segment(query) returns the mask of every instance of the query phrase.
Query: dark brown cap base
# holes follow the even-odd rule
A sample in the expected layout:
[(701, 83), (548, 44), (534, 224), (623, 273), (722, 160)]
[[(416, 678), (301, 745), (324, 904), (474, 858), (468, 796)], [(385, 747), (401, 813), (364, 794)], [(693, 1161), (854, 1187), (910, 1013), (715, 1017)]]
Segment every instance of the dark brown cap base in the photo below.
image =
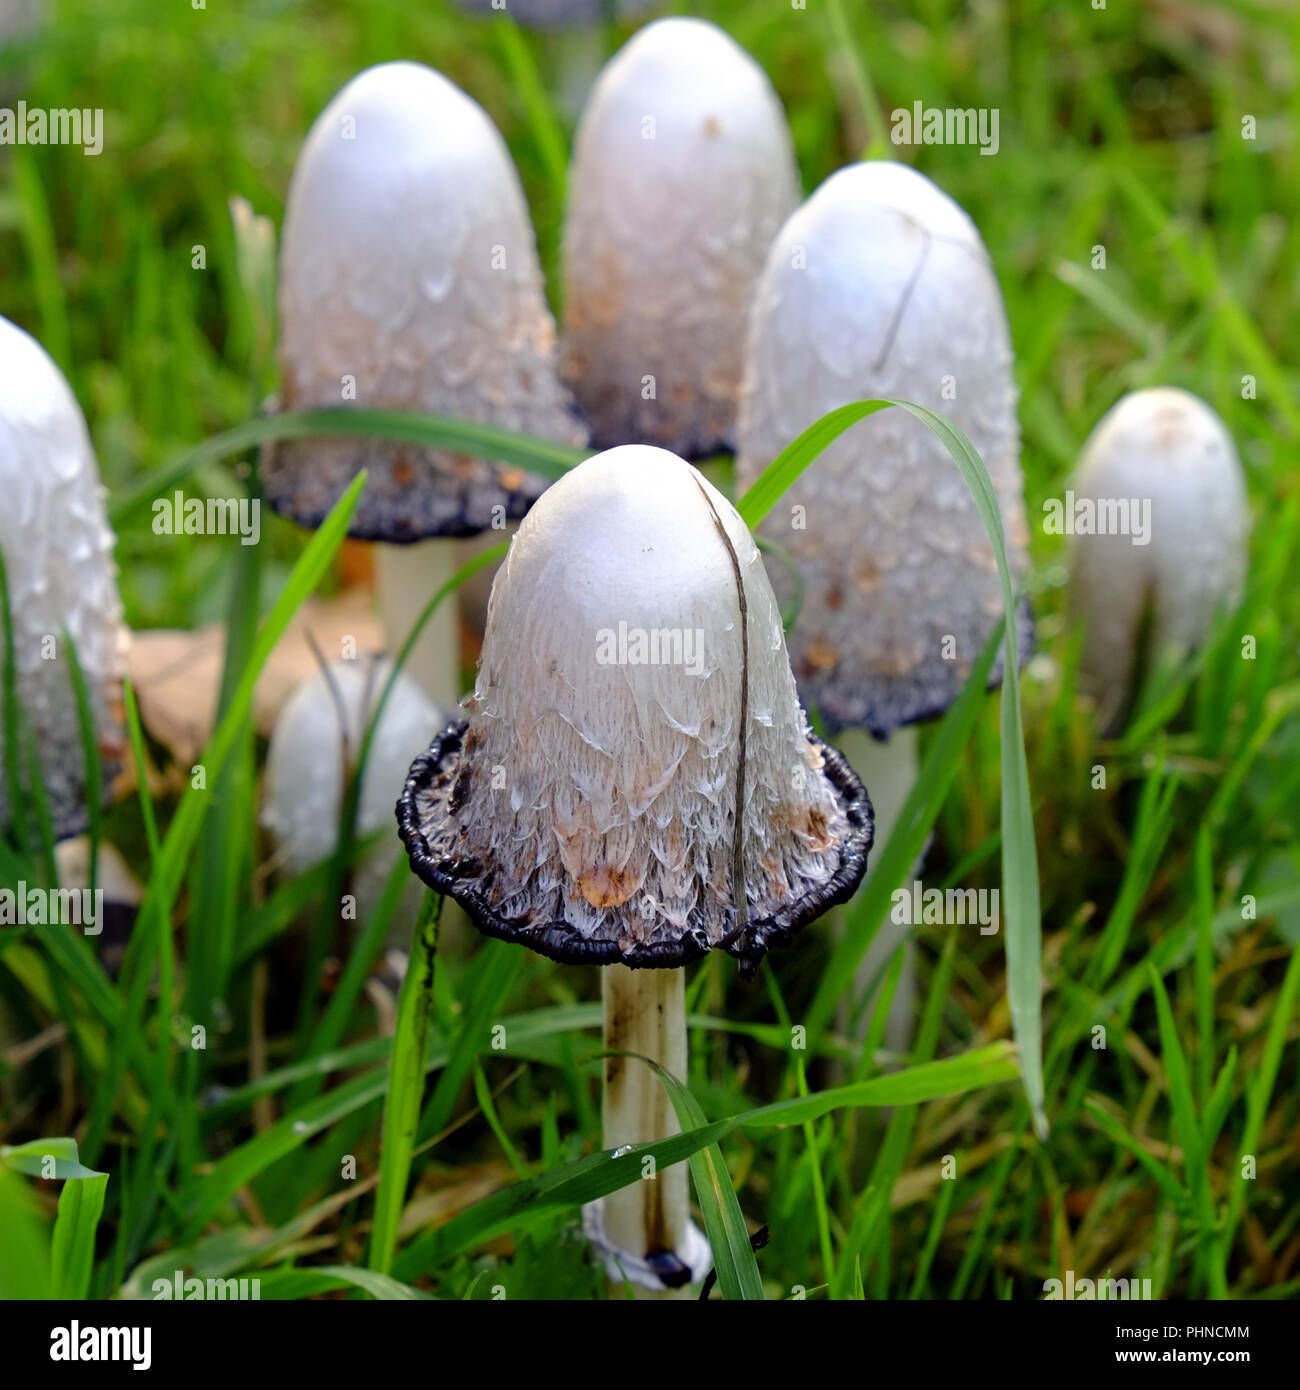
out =
[(263, 449), (258, 466), (264, 498), (278, 514), (306, 528), (317, 529), (357, 474), (364, 469), (369, 475), (348, 532), (354, 538), (398, 545), (438, 538), (467, 538), (521, 519), (551, 480), (522, 469), (413, 444), (375, 439), (338, 437), (273, 441)]
[[(800, 696), (805, 704), (818, 710), (828, 734), (833, 738), (845, 729), (862, 728), (880, 741), (887, 740), (897, 729), (941, 717), (960, 693), (965, 681), (946, 669), (939, 680), (926, 679), (924, 672), (877, 683), (870, 690), (849, 688), (848, 682), (838, 683), (833, 672), (822, 681), (800, 679)], [(1034, 629), (1032, 612), (1026, 599), (1017, 611), (1018, 654), (1022, 665), (1034, 650)], [(993, 691), (1002, 684), (1004, 654), (1000, 646), (989, 676), (988, 689)]]

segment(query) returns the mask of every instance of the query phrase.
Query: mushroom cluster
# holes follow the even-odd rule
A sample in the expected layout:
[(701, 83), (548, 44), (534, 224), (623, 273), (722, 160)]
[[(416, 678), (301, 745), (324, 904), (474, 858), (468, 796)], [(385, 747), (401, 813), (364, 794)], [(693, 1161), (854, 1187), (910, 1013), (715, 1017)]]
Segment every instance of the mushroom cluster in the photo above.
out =
[[(56, 832), (61, 837), (77, 834), (87, 823), (85, 762), (68, 636), (72, 640), (85, 682), (101, 754), (111, 765), (124, 751), (121, 698), (127, 642), (113, 559), (114, 538), (106, 517), (103, 491), (84, 418), (63, 375), (41, 346), (14, 324), (0, 317), (0, 496), (0, 552), (4, 559), (13, 627), (17, 698), (31, 724), (40, 775), (48, 795)], [(0, 824), (11, 818), (3, 745), (0, 741)]]
[[(678, 967), (719, 948), (735, 956), (748, 974), (765, 951), (855, 891), (871, 840), (870, 808), (861, 785), (841, 757), (810, 734), (787, 658), (780, 614), (757, 547), (734, 509), (689, 463), (649, 445), (610, 449), (576, 468), (545, 493), (523, 522), (492, 592), (471, 718), (449, 727), (413, 765), (397, 813), (413, 869), (427, 884), (459, 902), (480, 930), (563, 962), (605, 965), (606, 1048), (641, 1052), (682, 1074), (686, 1021)], [(652, 1288), (675, 1287), (696, 1278), (682, 1173), (644, 1195), (627, 1188), (606, 1201), (602, 1241), (612, 1265)], [(626, 1059), (607, 1061), (605, 1142), (612, 1148), (676, 1132), (657, 1083), (628, 1088)], [(643, 977), (675, 972), (677, 984)], [(665, 1215), (665, 1194), (683, 1188)]]

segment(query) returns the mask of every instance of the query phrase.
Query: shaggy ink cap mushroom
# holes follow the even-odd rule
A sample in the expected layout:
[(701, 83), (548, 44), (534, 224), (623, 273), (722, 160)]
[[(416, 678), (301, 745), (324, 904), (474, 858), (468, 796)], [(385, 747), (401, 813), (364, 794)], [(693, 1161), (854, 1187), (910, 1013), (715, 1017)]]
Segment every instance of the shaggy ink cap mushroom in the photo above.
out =
[(734, 508), (685, 461), (651, 446), (625, 446), (581, 463), (548, 490), (523, 522), (493, 588), (471, 719), (449, 727), (413, 765), (398, 809), (399, 828), (415, 871), (427, 884), (459, 901), (481, 930), (563, 962), (673, 968), (721, 946), (750, 973), (765, 950), (855, 891), (871, 841), (870, 807), (861, 784), (840, 756), (810, 734), (787, 658), (780, 614), (755, 543)]
[[(288, 196), (280, 261), (281, 358), (284, 408), (298, 410), (345, 405), (432, 413), (580, 445), (584, 437), (554, 370), (554, 323), (545, 301), (534, 236), (519, 180), (503, 139), (481, 107), (439, 73), (414, 62), (390, 62), (364, 71), (339, 92), (314, 123), (296, 165)], [(315, 437), (279, 442), (265, 451), (260, 469), (266, 497), (276, 510), (309, 527), (316, 527), (361, 468), (370, 475), (350, 528), (352, 536), (400, 544), (442, 536), (469, 536), (524, 513), (549, 480), (523, 470), (431, 447), (376, 439)]]
[[(85, 763), (71, 661), (63, 630), (71, 636), (86, 685), (101, 754), (111, 763), (124, 752), (121, 683), (125, 670), (127, 639), (113, 561), (114, 538), (106, 517), (103, 490), (85, 421), (67, 381), (43, 348), (16, 325), (0, 317), (0, 548), (5, 564), (13, 626), (17, 700), (31, 722), (43, 782), (57, 835), (63, 838), (83, 830), (87, 822)], [(0, 739), (0, 824), (9, 820), (8, 783), (3, 769), (4, 747)]]
[[(865, 398), (899, 398), (928, 406), (950, 418), (968, 435), (988, 469), (1001, 507), (1014, 583), (1026, 571), (1027, 545), (1012, 350), (1003, 302), (984, 243), (967, 214), (924, 176), (898, 163), (873, 160), (833, 174), (785, 224), (772, 247), (754, 301), (738, 430), (737, 487), (744, 490), (797, 435), (833, 408)], [(878, 737), (941, 713), (954, 700), (1003, 611), (995, 558), (974, 500), (947, 449), (923, 424), (903, 411), (890, 408), (859, 422), (822, 452), (768, 518), (763, 530), (790, 553), (804, 576), (804, 601), (789, 646), (802, 697), (818, 707), (831, 731), (862, 727)], [(1026, 653), (1031, 637), (1027, 607), (1017, 627)], [(791, 525), (795, 506), (802, 509), (802, 525)]]
[(705, 20), (668, 17), (641, 29), (606, 65), (584, 110), (575, 140), (563, 250), (565, 309), (561, 340), (561, 368), (599, 448), (635, 441), (658, 444), (691, 459), (705, 456), (732, 440), (741, 373), (744, 333), (755, 285), (774, 235), (799, 199), (799, 181), (784, 111), (764, 72), (727, 34)]
[[(1086, 631), (1080, 661), (1080, 683), (1104, 707), (1106, 723), (1121, 711), (1134, 680), (1146, 613), (1150, 611), (1150, 655), (1157, 660), (1185, 654), (1206, 639), (1217, 612), (1236, 601), (1245, 575), (1250, 518), (1243, 470), (1231, 437), (1219, 416), (1201, 399), (1181, 389), (1160, 386), (1126, 395), (1104, 416), (1087, 440), (1072, 485), (1076, 506), (1090, 504), (1098, 520), (1083, 533), (1076, 524), (1069, 551), (1071, 604)], [(1126, 527), (1101, 518), (1123, 515), (1114, 504), (1123, 503), (1129, 519)]]

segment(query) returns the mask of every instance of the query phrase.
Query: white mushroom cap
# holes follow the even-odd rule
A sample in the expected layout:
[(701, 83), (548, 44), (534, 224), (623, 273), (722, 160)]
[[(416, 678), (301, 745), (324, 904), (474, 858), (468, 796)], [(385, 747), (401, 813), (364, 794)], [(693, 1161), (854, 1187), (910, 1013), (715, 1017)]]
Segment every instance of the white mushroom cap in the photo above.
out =
[[(413, 766), (398, 816), (414, 868), (426, 882), (458, 899), (481, 929), (565, 961), (675, 967), (721, 944), (750, 968), (762, 953), (857, 887), (870, 841), (870, 813), (860, 784), (840, 758), (810, 736), (788, 663), (780, 615), (757, 548), (735, 509), (686, 462), (653, 446), (625, 446), (590, 459), (553, 484), (523, 522), (493, 589), (471, 720), (447, 733)], [(747, 922), (740, 918), (733, 872), (738, 780), (744, 768), (740, 838)], [(737, 572), (742, 576), (749, 623), (741, 629)], [(742, 630), (748, 633), (749, 683), (743, 680)]]
[[(480, 106), (441, 75), (415, 62), (394, 62), (369, 69), (352, 80), (316, 119), (298, 159), (287, 200), (280, 264), (281, 358), (286, 409), (361, 406), (430, 412), (578, 444), (584, 437), (555, 374), (553, 321), (545, 301), (535, 241), (520, 182), (500, 133)], [(358, 537), (400, 542), (441, 535), (473, 535), (491, 525), (496, 504), (518, 517), (547, 482), (536, 475), (413, 445), (374, 440), (314, 439), (280, 443), (262, 461), (263, 482), (272, 505), (309, 526), (318, 523), (361, 467), (369, 469), (368, 483), (351, 528)], [(344, 379), (355, 381), (355, 397), (345, 400)]]
[[(784, 225), (767, 260), (751, 321), (738, 435), (737, 487), (744, 490), (796, 436), (834, 407), (867, 398), (897, 398), (927, 405), (951, 419), (970, 437), (992, 477), (1006, 530), (1014, 579), (1025, 570), (1027, 542), (1011, 345), (1002, 298), (985, 248), (969, 216), (925, 177), (901, 164), (870, 161), (835, 173)], [(804, 575), (804, 602), (789, 645), (802, 696), (818, 705), (830, 728), (864, 727), (878, 736), (941, 712), (955, 697), (1003, 611), (995, 559), (974, 502), (946, 447), (919, 420), (890, 408), (854, 425), (815, 460), (769, 517), (763, 531), (791, 553)]]
[[(671, 17), (646, 26), (617, 53), (601, 74), (577, 130), (564, 235), (565, 311), (561, 344), (562, 370), (599, 446), (645, 440), (697, 458), (731, 441), (741, 374), (743, 339), (754, 287), (773, 237), (799, 198), (799, 182), (784, 112), (764, 72), (728, 35), (704, 20)], [(647, 378), (653, 378), (653, 399), (645, 399)]]
[[(368, 657), (337, 661), (297, 685), (278, 714), (268, 744), (261, 820), (275, 844), (284, 873), (297, 877), (334, 853), (347, 780), (359, 755), (366, 728), (393, 667), (390, 660)], [(378, 723), (367, 760), (358, 808), (356, 832), (359, 839), (392, 825), (393, 811), (411, 760), (446, 721), (442, 713), (415, 682), (402, 673), (398, 677)], [(400, 849), (395, 836), (378, 843), (353, 869), (352, 883), (361, 921), (375, 904)]]
[(1144, 610), (1152, 609), (1151, 656), (1159, 661), (1184, 654), (1204, 640), (1219, 609), (1229, 607), (1238, 596), (1246, 568), (1250, 515), (1244, 477), (1235, 447), (1220, 417), (1198, 397), (1177, 388), (1159, 387), (1128, 394), (1105, 415), (1087, 440), (1072, 485), (1076, 503), (1126, 500), (1148, 510), (1149, 534), (1145, 544), (1132, 532), (1140, 522), (1130, 511), (1129, 533), (1074, 534), (1069, 553), (1073, 609), (1086, 626), (1079, 674), (1083, 688), (1103, 701), (1112, 717), (1126, 700), (1134, 674)]
[[(5, 563), (13, 618), (18, 702), (30, 719), (56, 830), (62, 837), (82, 829), (86, 821), (84, 760), (70, 654), (61, 629), (72, 636), (90, 697), (102, 755), (111, 762), (122, 754), (121, 689), (127, 642), (113, 559), (114, 537), (106, 518), (103, 490), (85, 421), (65, 378), (41, 346), (15, 325), (0, 317), (0, 526), (0, 549)], [(8, 819), (7, 790), (0, 739), (0, 823)]]

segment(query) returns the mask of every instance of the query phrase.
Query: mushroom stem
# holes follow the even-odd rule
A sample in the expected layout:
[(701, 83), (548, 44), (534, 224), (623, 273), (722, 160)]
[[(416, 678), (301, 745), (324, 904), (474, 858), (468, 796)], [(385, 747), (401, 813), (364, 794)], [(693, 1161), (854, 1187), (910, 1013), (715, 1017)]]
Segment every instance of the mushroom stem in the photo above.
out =
[[(456, 572), (456, 547), (447, 540), (431, 540), (407, 545), (376, 544), (375, 551), (376, 580), (386, 649), (395, 660), (426, 603)], [(425, 625), (403, 668), (442, 709), (455, 710), (461, 697), (461, 661), (458, 607), (454, 593), (444, 598)]]
[[(891, 836), (919, 774), (918, 729), (913, 725), (899, 727), (883, 743), (859, 728), (844, 730), (834, 742), (866, 787), (875, 817), (875, 844), (883, 849)], [(865, 1036), (875, 1005), (861, 1006), (873, 982), (902, 943), (904, 954), (903, 970), (890, 1007), (884, 1038), (889, 1049), (905, 1053), (911, 1046), (916, 989), (914, 949), (907, 924), (896, 924), (887, 913), (857, 969), (852, 996), (841, 1004), (840, 1025), (845, 1032), (852, 1030), (859, 1039)], [(834, 914), (832, 927), (838, 937), (844, 935), (849, 907)], [(868, 878), (875, 869), (868, 867)], [(855, 1013), (859, 1021), (854, 1028)]]
[[(689, 1285), (701, 1278), (709, 1257), (708, 1244), (690, 1219), (688, 1169), (683, 1163), (651, 1173), (603, 1198), (599, 1215), (600, 1241), (611, 1278), (621, 1282), (624, 1278), (663, 1296), (686, 1297)], [(603, 1034), (605, 1050), (651, 1058), (681, 1081), (687, 1076), (687, 1045), (683, 969), (631, 969), (615, 963), (602, 970)], [(603, 1083), (603, 1145), (607, 1150), (668, 1138), (680, 1130), (666, 1087), (652, 1069), (636, 1059), (622, 1055), (605, 1057)]]

